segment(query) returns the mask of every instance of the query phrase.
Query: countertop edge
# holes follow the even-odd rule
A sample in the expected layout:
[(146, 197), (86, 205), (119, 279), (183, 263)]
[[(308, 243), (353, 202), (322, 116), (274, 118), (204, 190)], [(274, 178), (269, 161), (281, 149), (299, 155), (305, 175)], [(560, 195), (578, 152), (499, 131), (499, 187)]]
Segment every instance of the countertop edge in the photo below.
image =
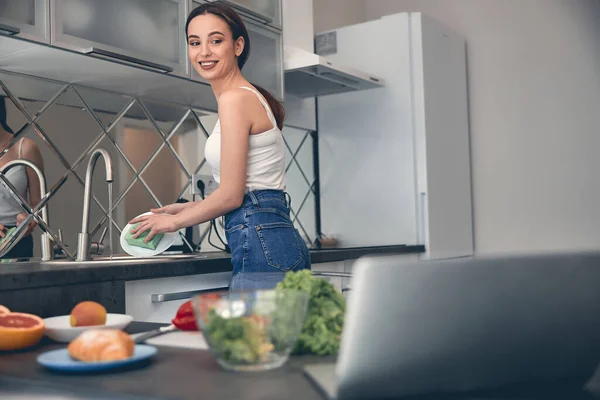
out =
[[(130, 264), (80, 264), (76, 262), (60, 265), (51, 265), (33, 262), (6, 264), (0, 264), (0, 291), (5, 291), (67, 285), (117, 281), (126, 281), (227, 272), (231, 271), (230, 255), (223, 252), (207, 252), (199, 254), (207, 258), (175, 259), (158, 262)], [(398, 245), (396, 246), (382, 246), (347, 248), (317, 249), (310, 251), (312, 264), (350, 260), (367, 255), (396, 254), (407, 254), (422, 253), (426, 248), (422, 245)]]

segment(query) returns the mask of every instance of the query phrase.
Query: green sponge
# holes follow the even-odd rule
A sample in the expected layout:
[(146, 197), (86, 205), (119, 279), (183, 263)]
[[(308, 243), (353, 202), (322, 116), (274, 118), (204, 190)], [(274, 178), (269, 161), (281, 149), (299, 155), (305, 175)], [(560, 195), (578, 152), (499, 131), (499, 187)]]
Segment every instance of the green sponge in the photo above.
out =
[(0, 247), (2, 247), (6, 241), (7, 241), (17, 228), (15, 227), (13, 227), (9, 229), (5, 233), (5, 237), (0, 240)]
[(142, 233), (139, 237), (134, 239), (131, 234), (131, 230), (135, 229), (139, 224), (134, 224), (130, 229), (125, 236), (125, 241), (130, 245), (148, 249), (155, 250), (164, 235), (164, 234), (160, 233), (155, 235), (148, 243), (144, 243), (145, 239), (149, 233), (149, 231)]

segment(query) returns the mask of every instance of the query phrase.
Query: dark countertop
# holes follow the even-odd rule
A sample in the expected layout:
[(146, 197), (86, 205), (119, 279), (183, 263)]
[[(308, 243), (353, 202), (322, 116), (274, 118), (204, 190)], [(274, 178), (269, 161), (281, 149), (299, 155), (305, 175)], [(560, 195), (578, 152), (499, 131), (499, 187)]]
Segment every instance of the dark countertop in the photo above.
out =
[[(125, 281), (231, 271), (230, 255), (224, 252), (205, 252), (192, 255), (188, 258), (166, 258), (145, 259), (138, 262), (100, 261), (81, 263), (65, 261), (58, 263), (42, 263), (37, 261), (0, 264), (0, 291), (48, 287), (58, 285), (66, 285), (115, 281)], [(400, 245), (396, 246), (365, 247), (361, 248), (311, 250), (311, 260), (313, 264), (355, 259), (368, 254), (401, 254), (420, 253), (426, 251), (423, 245)]]
[[(0, 398), (12, 398), (17, 395), (43, 399), (46, 395), (66, 399), (151, 399), (296, 399), (311, 400), (324, 399), (321, 394), (303, 373), (303, 365), (334, 361), (333, 357), (291, 357), (287, 364), (276, 370), (253, 373), (234, 373), (223, 370), (208, 351), (159, 346), (159, 352), (149, 363), (126, 369), (108, 371), (101, 373), (76, 374), (54, 373), (36, 364), (36, 357), (44, 351), (65, 347), (65, 344), (56, 344), (45, 338), (40, 345), (26, 351), (0, 353)], [(527, 385), (478, 392), (449, 395), (434, 395), (410, 397), (415, 400), (559, 400), (593, 399), (594, 397), (567, 383), (554, 385), (547, 383), (543, 388)], [(131, 334), (155, 328), (158, 324), (133, 322), (126, 330)]]
[[(65, 348), (65, 344), (54, 343), (45, 338), (43, 342), (32, 350), (0, 354), (0, 398), (7, 398), (11, 386), (18, 386), (20, 395), (31, 395), (36, 398), (42, 393), (70, 394), (74, 398), (88, 398), (92, 396), (109, 399), (130, 398), (179, 399), (284, 399), (289, 400), (298, 399), (311, 400), (322, 399), (321, 395), (304, 375), (302, 370), (303, 364), (324, 361), (332, 362), (332, 358), (302, 357), (292, 357), (287, 364), (277, 370), (255, 373), (234, 373), (223, 370), (208, 351), (159, 346), (158, 354), (148, 363), (126, 369), (84, 374), (68, 374), (49, 371), (37, 364), (36, 357), (43, 352), (59, 348)], [(126, 329), (130, 334), (151, 329), (161, 325), (134, 322)]]

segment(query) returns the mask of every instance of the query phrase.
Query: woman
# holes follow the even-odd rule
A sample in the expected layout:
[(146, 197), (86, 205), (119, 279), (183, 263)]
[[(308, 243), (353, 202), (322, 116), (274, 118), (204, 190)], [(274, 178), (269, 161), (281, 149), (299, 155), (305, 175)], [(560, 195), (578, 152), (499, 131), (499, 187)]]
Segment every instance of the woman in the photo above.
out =
[[(22, 197), (28, 201), (31, 207), (35, 207), (40, 202), (41, 196), (40, 183), (36, 173), (30, 168), (19, 165), (8, 170), (6, 176)], [(28, 215), (13, 197), (8, 188), (0, 184), (0, 237), (4, 238), (8, 229), (21, 225)], [(0, 168), (16, 159), (24, 159), (32, 162), (43, 170), (43, 161), (37, 144), (29, 139), (23, 138), (18, 141), (0, 157)], [(37, 223), (31, 221), (24, 236), (3, 258), (31, 258), (33, 254), (33, 239), (31, 234)], [(13, 138), (13, 131), (7, 126), (6, 98), (0, 101), (0, 151), (4, 150), (9, 144)]]
[(285, 192), (285, 161), (284, 144), (281, 131), (285, 114), (283, 107), (265, 90), (247, 81), (240, 72), (249, 55), (250, 43), (247, 30), (242, 20), (233, 9), (220, 3), (207, 3), (193, 10), (186, 23), (189, 56), (193, 66), (201, 76), (210, 83), (217, 100), (219, 120), (206, 143), (205, 154), (219, 188), (202, 201), (171, 205), (151, 210), (154, 214), (133, 219), (130, 223), (141, 223), (132, 232), (135, 239), (148, 230), (146, 242), (158, 233), (171, 232), (225, 215), (226, 238), (232, 252), (233, 275), (243, 272), (281, 272), (310, 268), (308, 248), (293, 225)]

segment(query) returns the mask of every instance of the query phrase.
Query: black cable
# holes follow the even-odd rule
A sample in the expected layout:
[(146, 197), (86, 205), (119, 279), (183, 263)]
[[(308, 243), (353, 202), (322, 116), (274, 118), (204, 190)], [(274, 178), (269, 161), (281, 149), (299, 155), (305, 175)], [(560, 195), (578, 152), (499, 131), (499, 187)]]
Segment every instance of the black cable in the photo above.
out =
[(225, 247), (224, 251), (228, 252), (226, 253), (231, 253), (231, 250), (227, 243), (224, 242), (219, 233), (217, 228), (215, 220), (212, 220), (212, 224), (214, 228), (214, 230), (217, 236), (220, 241)]
[[(214, 219), (210, 221), (208, 237), (208, 243), (213, 247), (221, 251), (224, 251), (229, 253), (231, 252), (229, 247), (223, 240), (218, 232)], [(197, 186), (200, 191), (201, 198), (204, 200), (205, 198), (205, 183), (201, 180), (197, 180)], [(212, 236), (213, 228), (218, 238), (224, 246), (224, 248), (217, 246), (211, 240)]]
[(223, 248), (218, 246), (213, 243), (212, 244), (211, 238), (213, 230), (213, 226), (217, 235), (221, 241), (222, 243), (222, 241), (217, 231), (216, 226), (214, 220), (212, 220), (209, 227), (208, 241), (211, 246), (219, 250), (227, 252), (227, 248)]

